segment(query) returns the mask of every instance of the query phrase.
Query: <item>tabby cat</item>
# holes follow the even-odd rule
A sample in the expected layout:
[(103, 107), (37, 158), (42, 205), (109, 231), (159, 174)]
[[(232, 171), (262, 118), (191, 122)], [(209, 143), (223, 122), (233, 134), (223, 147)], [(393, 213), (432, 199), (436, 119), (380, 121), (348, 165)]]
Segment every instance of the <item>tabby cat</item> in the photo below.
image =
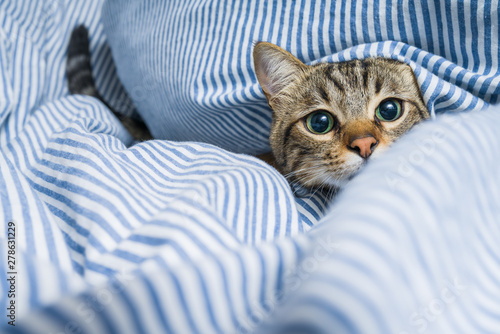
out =
[[(414, 74), (408, 65), (392, 60), (377, 58), (307, 66), (288, 52), (271, 43), (261, 42), (254, 47), (254, 61), (257, 77), (273, 113), (270, 137), (272, 156), (262, 157), (288, 178), (292, 185), (304, 189), (336, 189), (344, 185), (370, 158), (378, 155), (392, 143), (416, 124), (429, 117)], [(85, 26), (78, 26), (72, 33), (69, 46), (66, 72), (70, 93), (89, 95), (98, 98), (110, 108), (134, 137), (141, 140), (151, 139), (151, 135), (143, 122), (118, 114), (102, 99), (95, 86), (91, 70), (88, 34)]]
[(400, 137), (416, 124), (428, 118), (429, 113), (424, 102), (415, 76), (409, 65), (393, 60), (378, 58), (372, 58), (335, 63), (322, 63), (312, 66), (307, 66), (288, 52), (275, 45), (265, 42), (258, 42), (255, 47), (253, 55), (256, 75), (273, 113), (270, 135), (270, 143), (274, 159), (274, 166), (293, 183), (307, 189), (336, 189), (342, 187), (368, 160), (386, 150), (390, 144)]

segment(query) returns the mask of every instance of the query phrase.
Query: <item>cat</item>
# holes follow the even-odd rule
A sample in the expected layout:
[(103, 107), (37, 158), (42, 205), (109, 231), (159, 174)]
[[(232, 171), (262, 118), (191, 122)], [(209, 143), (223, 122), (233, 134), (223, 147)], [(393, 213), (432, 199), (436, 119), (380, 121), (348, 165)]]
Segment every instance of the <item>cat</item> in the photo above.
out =
[(271, 163), (288, 179), (291, 184), (308, 190), (321, 189), (332, 191), (342, 188), (366, 163), (370, 159), (379, 155), (415, 125), (429, 118), (429, 113), (424, 101), (416, 78), (410, 66), (395, 60), (380, 58), (371, 58), (334, 63), (321, 63), (311, 66), (306, 65), (290, 53), (275, 45), (267, 42), (260, 42), (255, 45), (253, 53), (255, 73), (272, 112), (272, 120), (269, 140), (272, 151), (272, 159), (268, 156), (263, 158)]
[[(335, 190), (345, 185), (370, 158), (378, 155), (416, 124), (428, 118), (429, 114), (421, 94), (415, 75), (408, 65), (394, 60), (379, 58), (371, 58), (335, 63), (322, 63), (311, 66), (306, 65), (288, 52), (273, 44), (266, 42), (260, 42), (255, 45), (253, 53), (256, 77), (273, 112), (269, 141), (273, 153), (257, 156), (281, 172), (295, 189), (320, 189)], [(69, 43), (66, 73), (70, 93), (88, 95), (99, 99), (115, 114), (135, 139), (140, 140), (152, 139), (150, 132), (143, 121), (118, 114), (102, 97), (95, 86), (91, 70), (88, 31), (82, 24), (73, 30)]]
[(88, 30), (84, 25), (80, 25), (73, 30), (70, 39), (67, 51), (66, 74), (68, 82), (68, 87), (70, 94), (78, 94), (91, 96), (98, 99), (109, 108), (125, 127), (134, 139), (141, 141), (152, 139), (150, 132), (145, 123), (141, 120), (125, 116), (119, 113), (106, 102), (99, 93), (95, 85), (90, 60), (90, 56)]

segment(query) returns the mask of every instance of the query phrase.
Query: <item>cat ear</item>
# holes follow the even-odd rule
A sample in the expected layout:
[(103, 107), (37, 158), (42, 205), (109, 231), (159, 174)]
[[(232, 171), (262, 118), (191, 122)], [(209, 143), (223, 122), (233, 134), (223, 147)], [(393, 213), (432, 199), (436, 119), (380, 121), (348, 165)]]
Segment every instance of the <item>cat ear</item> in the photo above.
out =
[(305, 70), (306, 65), (296, 58), (290, 53), (275, 45), (267, 42), (260, 42), (256, 44), (253, 52), (254, 62), (257, 78), (267, 98), (268, 98), (276, 94), (289, 84), (301, 73)]

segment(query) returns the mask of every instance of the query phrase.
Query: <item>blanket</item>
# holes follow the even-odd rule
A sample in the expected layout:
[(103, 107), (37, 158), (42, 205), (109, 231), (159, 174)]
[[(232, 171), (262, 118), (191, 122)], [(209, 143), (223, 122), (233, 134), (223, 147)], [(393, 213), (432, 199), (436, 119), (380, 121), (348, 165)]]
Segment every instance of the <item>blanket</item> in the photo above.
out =
[[(411, 2), (275, 1), (264, 7), (257, 1), (217, 2), (208, 1), (160, 2), (49, 0), (0, 1), (0, 222), (2, 333), (492, 333), (500, 329), (500, 251), (495, 241), (500, 239), (500, 172), (500, 107), (495, 105), (500, 91), (498, 68), (498, 3), (430, 1)], [(317, 193), (298, 198), (278, 171), (248, 154), (268, 150), (265, 132), (271, 118), (248, 61), (232, 62), (231, 50), (241, 51), (235, 59), (247, 59), (253, 41), (260, 35), (297, 53), (303, 61), (336, 61), (377, 55), (407, 61), (413, 68), (434, 119), (414, 129), (380, 159), (368, 165), (330, 204)], [(100, 101), (86, 96), (68, 96), (64, 74), (65, 52), (72, 27), (82, 23), (89, 27), (94, 77), (103, 97), (125, 115), (141, 114), (159, 139), (137, 144)], [(243, 42), (195, 55), (201, 44), (219, 40)], [(150, 49), (165, 43), (175, 47), (181, 65)], [(204, 132), (190, 131), (193, 116), (205, 114)], [(241, 38), (241, 19), (251, 23), (257, 37)], [(157, 87), (144, 83), (162, 63), (172, 72), (157, 72)], [(134, 86), (154, 89), (145, 97), (133, 90)], [(197, 19), (209, 28), (182, 26)], [(218, 54), (224, 61), (216, 66), (206, 61)], [(161, 33), (164, 18), (173, 28)], [(219, 34), (199, 38), (201, 30)], [(271, 16), (253, 15), (266, 10)], [(220, 124), (207, 121), (219, 117)]]

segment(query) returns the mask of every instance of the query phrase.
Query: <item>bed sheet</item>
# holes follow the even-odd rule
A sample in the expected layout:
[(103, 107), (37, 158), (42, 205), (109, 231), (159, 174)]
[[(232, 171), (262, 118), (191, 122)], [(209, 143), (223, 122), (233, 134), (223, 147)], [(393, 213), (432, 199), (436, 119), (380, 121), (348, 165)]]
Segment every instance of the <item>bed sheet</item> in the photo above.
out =
[[(332, 333), (452, 333), (495, 332), (500, 326), (500, 285), (500, 252), (495, 242), (500, 239), (500, 177), (498, 166), (500, 154), (500, 109), (487, 106), (498, 98), (497, 62), (478, 73), (400, 42), (380, 42), (350, 48), (323, 59), (335, 61), (380, 52), (395, 55), (413, 66), (431, 106), (470, 112), (443, 117), (416, 128), (381, 159), (370, 164), (336, 199), (330, 208), (321, 196), (296, 198), (281, 174), (252, 156), (233, 153), (207, 143), (158, 140), (136, 144), (104, 104), (90, 97), (68, 95), (64, 76), (65, 50), (72, 27), (83, 22), (90, 28), (92, 57), (96, 81), (105, 98), (128, 116), (136, 112), (120, 84), (100, 21), (102, 1), (0, 1), (0, 226), (1, 306), (6, 310), (14, 299), (16, 310), (15, 327), (8, 325), (9, 317), (3, 316), (2, 331), (17, 333)], [(16, 262), (13, 270), (7, 260), (9, 221), (16, 227)], [(15, 269), (16, 298), (9, 297), (10, 277)]]

